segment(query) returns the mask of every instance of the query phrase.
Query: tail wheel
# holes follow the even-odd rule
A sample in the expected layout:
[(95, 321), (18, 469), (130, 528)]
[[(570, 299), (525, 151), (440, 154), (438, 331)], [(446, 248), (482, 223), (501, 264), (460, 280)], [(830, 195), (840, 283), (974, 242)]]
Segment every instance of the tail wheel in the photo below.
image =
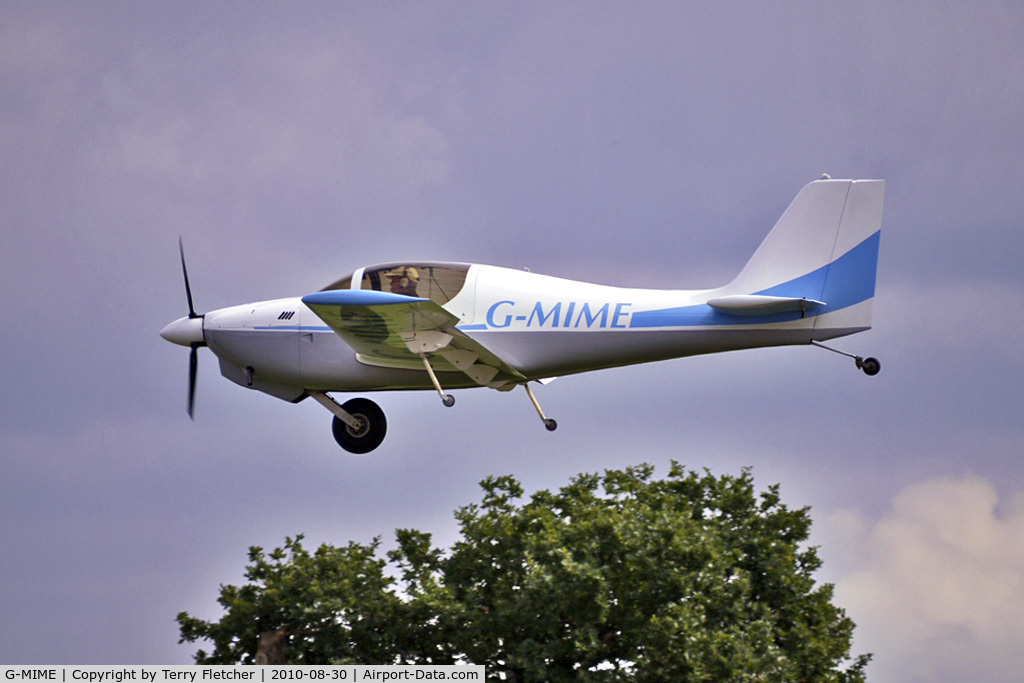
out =
[(335, 440), (342, 448), (351, 453), (358, 454), (363, 454), (371, 452), (381, 444), (385, 437), (387, 429), (387, 423), (384, 413), (376, 403), (368, 399), (360, 398), (350, 399), (341, 407), (360, 422), (358, 428), (354, 428), (335, 416), (332, 425), (332, 429)]
[(877, 375), (880, 370), (880, 363), (876, 358), (869, 358), (862, 360), (858, 360), (858, 366), (866, 375), (871, 376)]

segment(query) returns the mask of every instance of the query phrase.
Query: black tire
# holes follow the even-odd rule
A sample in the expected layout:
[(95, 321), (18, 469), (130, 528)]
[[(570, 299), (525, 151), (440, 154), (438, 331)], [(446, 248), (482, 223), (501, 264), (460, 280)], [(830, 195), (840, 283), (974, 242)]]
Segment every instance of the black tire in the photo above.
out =
[(880, 362), (874, 358), (868, 358), (861, 362), (861, 368), (866, 375), (871, 376), (877, 375), (880, 370)]
[(361, 429), (356, 431), (336, 416), (333, 418), (332, 429), (335, 440), (344, 450), (354, 454), (363, 454), (371, 452), (381, 444), (385, 437), (387, 429), (387, 423), (384, 413), (376, 403), (368, 399), (360, 398), (354, 398), (343, 404), (342, 408), (354, 417), (362, 421), (363, 425)]

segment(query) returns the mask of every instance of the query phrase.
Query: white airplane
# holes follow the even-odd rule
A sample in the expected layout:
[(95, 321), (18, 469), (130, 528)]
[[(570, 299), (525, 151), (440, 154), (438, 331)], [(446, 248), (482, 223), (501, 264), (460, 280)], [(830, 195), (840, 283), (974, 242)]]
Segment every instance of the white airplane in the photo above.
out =
[(386, 434), (386, 418), (376, 402), (356, 397), (340, 405), (329, 393), (435, 389), (446, 407), (455, 404), (447, 389), (486, 387), (505, 392), (522, 385), (548, 431), (558, 426), (542, 410), (529, 384), (587, 371), (709, 353), (768, 346), (813, 344), (850, 357), (868, 376), (879, 372), (880, 362), (823, 346), (821, 342), (870, 329), (884, 195), (883, 180), (833, 180), (825, 176), (803, 188), (736, 278), (722, 287), (702, 290), (658, 290), (613, 287), (568, 280), (499, 267), (464, 263), (412, 261), (364, 267), (312, 294), (223, 308), (201, 315), (194, 310), (183, 250), (179, 240), (189, 315), (167, 325), (159, 334), (170, 342), (191, 347), (188, 414), (193, 415), (198, 347), (208, 347), (219, 359), (221, 374), (235, 383), (296, 404), (309, 396), (333, 413), (333, 434), (340, 447), (352, 453), (368, 453), (380, 445)]

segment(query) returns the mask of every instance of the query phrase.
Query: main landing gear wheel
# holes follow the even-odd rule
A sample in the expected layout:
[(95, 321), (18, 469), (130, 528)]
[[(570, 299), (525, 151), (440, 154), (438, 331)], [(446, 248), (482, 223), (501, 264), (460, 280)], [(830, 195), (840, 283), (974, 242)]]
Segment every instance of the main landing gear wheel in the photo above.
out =
[(373, 401), (363, 398), (354, 398), (343, 404), (342, 408), (356, 419), (359, 423), (358, 428), (354, 428), (336, 416), (333, 419), (332, 429), (335, 440), (342, 448), (351, 453), (358, 454), (365, 454), (377, 448), (385, 438), (387, 427), (385, 415), (379, 406)]

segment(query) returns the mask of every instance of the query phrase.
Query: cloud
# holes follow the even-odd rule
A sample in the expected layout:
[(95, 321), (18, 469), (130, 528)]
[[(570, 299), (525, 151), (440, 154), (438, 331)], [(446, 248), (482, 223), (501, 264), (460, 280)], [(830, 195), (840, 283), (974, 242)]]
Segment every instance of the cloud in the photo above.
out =
[(1024, 667), (1024, 492), (1001, 499), (993, 483), (973, 475), (935, 479), (908, 486), (894, 498), (890, 512), (877, 522), (851, 511), (836, 512), (825, 522), (833, 537), (845, 547), (844, 573), (836, 583), (837, 603), (847, 606), (850, 616), (858, 625), (856, 651), (873, 651), (876, 658), (869, 675), (889, 681), (977, 679), (990, 681), (1017, 680)]

